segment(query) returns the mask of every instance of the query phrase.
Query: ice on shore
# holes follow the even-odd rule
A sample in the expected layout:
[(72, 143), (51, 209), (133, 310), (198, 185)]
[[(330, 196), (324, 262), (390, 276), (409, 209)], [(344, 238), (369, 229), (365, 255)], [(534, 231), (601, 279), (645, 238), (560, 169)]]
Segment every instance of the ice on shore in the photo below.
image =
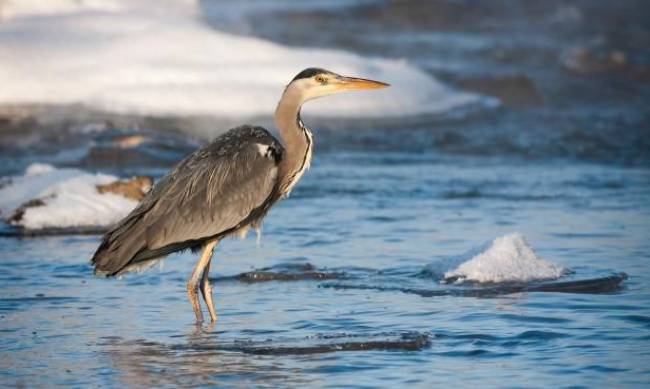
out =
[(42, 103), (51, 104), (82, 104), (112, 112), (160, 115), (207, 115), (237, 119), (271, 115), (285, 85), (303, 68), (317, 66), (346, 75), (377, 79), (392, 84), (391, 88), (371, 93), (351, 93), (309, 103), (304, 111), (323, 116), (376, 117), (438, 113), (488, 100), (474, 94), (455, 90), (440, 83), (432, 76), (402, 60), (371, 58), (337, 50), (288, 47), (259, 38), (238, 36), (215, 30), (202, 21), (198, 1), (186, 0), (47, 0), (5, 0), (0, 6), (0, 104)]
[(28, 229), (95, 227), (108, 227), (123, 218), (137, 205), (136, 201), (114, 193), (99, 193), (97, 186), (115, 182), (119, 179), (112, 175), (88, 173), (77, 169), (58, 169), (52, 166), (43, 164), (33, 164), (27, 168), (25, 174), (21, 176), (12, 177), (6, 185), (0, 188), (0, 210), (2, 217), (7, 218), (23, 204), (28, 201), (38, 199), (42, 204), (24, 209), (24, 213), (14, 225)]
[(562, 266), (539, 258), (520, 233), (511, 233), (497, 238), (477, 248), (459, 256), (440, 259), (428, 265), (424, 271), (436, 275), (444, 280), (453, 280), (457, 282), (467, 281), (485, 283), (514, 282), (527, 282), (541, 280), (557, 279), (568, 271)]

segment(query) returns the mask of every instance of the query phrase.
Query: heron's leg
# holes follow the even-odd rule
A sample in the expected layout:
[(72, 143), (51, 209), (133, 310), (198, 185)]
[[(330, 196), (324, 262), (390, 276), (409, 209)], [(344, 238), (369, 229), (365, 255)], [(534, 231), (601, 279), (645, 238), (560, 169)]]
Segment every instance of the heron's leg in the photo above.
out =
[(195, 313), (197, 322), (203, 322), (203, 317), (199, 303), (198, 292), (199, 282), (203, 271), (210, 261), (215, 246), (217, 242), (216, 238), (215, 240), (209, 241), (204, 245), (204, 249), (202, 255), (193, 272), (187, 284), (187, 293)]
[(212, 290), (209, 280), (208, 276), (210, 268), (211, 260), (209, 260), (203, 272), (201, 283), (201, 292), (211, 317), (211, 323), (215, 323), (217, 320), (217, 316), (213, 301)]

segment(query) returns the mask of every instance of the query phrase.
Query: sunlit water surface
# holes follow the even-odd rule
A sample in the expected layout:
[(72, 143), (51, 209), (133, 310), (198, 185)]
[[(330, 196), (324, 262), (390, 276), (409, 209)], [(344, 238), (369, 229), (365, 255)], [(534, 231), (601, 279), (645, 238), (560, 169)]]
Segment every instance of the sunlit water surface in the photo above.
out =
[[(497, 161), (431, 157), (412, 153), (325, 152), (317, 156), (312, 170), (290, 198), (273, 210), (266, 222), (260, 247), (253, 240), (224, 242), (217, 251), (213, 273), (219, 321), (215, 329), (197, 328), (185, 293), (185, 281), (197, 257), (187, 253), (171, 256), (162, 267), (115, 281), (93, 278), (88, 260), (100, 239), (96, 236), (2, 238), (1, 282), (2, 382), (35, 385), (196, 385), (329, 386), (348, 385), (364, 387), (404, 384), (443, 384), (462, 380), (488, 386), (601, 386), (634, 386), (646, 381), (650, 316), (647, 264), (649, 256), (647, 200), (650, 188), (646, 171), (581, 165), (523, 163), (518, 166)], [(354, 276), (357, 284), (402, 288), (449, 289), (434, 279), (416, 277), (418, 271), (438, 256), (461, 253), (485, 240), (513, 231), (522, 232), (541, 257), (564, 265), (576, 272), (567, 278), (583, 279), (625, 270), (630, 276), (621, 290), (606, 294), (520, 293), (484, 298), (453, 296), (424, 297), (395, 290), (347, 289), (323, 287), (346, 280), (305, 280), (250, 283), (218, 278), (268, 266), (312, 264), (319, 270)], [(379, 349), (338, 351), (336, 345), (357, 342), (395, 342)], [(413, 342), (419, 335), (427, 340)]]

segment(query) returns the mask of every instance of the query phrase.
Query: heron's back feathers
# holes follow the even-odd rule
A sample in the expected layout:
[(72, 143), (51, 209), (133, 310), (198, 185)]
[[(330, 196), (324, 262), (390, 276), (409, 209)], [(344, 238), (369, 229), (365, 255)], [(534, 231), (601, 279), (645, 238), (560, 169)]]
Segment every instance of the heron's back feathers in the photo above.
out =
[(273, 203), (279, 199), (277, 184), (278, 180), (278, 165), (283, 153), (282, 145), (267, 131), (261, 127), (241, 126), (227, 132), (183, 160), (168, 174), (159, 181), (132, 212), (109, 231), (92, 259), (97, 274), (116, 275), (141, 266), (145, 262), (185, 249), (200, 247), (206, 239), (224, 236), (261, 220)]

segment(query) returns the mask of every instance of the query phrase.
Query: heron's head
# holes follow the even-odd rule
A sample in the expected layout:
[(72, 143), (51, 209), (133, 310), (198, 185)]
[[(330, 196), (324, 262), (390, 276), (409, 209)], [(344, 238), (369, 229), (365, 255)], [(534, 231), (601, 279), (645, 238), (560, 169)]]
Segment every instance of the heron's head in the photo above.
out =
[(389, 84), (377, 81), (359, 78), (343, 76), (320, 68), (307, 68), (298, 74), (287, 87), (287, 89), (300, 93), (303, 101), (347, 91), (384, 88), (389, 86)]

